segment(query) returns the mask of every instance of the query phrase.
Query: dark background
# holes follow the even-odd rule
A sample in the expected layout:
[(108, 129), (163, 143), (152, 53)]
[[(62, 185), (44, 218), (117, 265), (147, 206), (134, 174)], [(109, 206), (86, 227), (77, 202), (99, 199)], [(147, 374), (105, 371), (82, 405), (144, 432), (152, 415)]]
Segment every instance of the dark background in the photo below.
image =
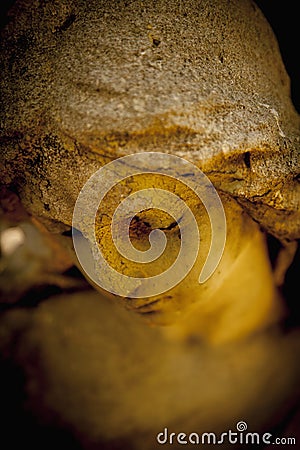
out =
[(259, 6), (272, 27), (274, 32), (277, 37), (284, 63), (285, 63), (286, 69), (291, 79), (291, 83), (292, 99), (297, 110), (300, 114), (300, 73), (299, 54), (300, 30), (298, 6), (298, 2), (293, 1), (257, 0), (255, 3)]

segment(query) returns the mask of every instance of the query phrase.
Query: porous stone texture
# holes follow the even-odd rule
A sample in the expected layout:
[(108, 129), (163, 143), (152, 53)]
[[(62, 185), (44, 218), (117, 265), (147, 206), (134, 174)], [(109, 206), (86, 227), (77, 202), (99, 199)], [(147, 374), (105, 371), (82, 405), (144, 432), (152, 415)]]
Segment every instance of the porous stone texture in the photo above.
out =
[(10, 12), (10, 20), (3, 32), (1, 47), (1, 148), (2, 182), (16, 186), (27, 209), (46, 222), (51, 230), (62, 230), (71, 225), (73, 208), (80, 189), (97, 168), (117, 157), (141, 151), (161, 151), (182, 156), (199, 166), (211, 179), (218, 189), (235, 197), (264, 229), (283, 241), (300, 238), (299, 197), (299, 118), (290, 99), (290, 83), (281, 58), (276, 39), (269, 25), (256, 5), (248, 0), (183, 1), (152, 0), (138, 1), (61, 1), (18, 0)]

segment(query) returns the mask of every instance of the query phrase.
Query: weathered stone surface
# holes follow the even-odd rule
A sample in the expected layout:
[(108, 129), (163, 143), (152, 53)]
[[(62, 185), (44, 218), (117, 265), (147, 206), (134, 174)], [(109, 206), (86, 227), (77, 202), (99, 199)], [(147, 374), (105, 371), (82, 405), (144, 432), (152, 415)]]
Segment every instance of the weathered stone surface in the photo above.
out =
[(76, 1), (45, 2), (19, 0), (11, 12), (11, 20), (4, 31), (1, 54), (2, 76), (1, 151), (4, 155), (4, 182), (17, 184), (23, 201), (31, 213), (70, 226), (74, 203), (83, 184), (98, 167), (119, 156), (139, 151), (163, 151), (183, 156), (195, 163), (209, 175), (217, 188), (235, 197), (266, 230), (283, 240), (300, 237), (299, 203), (299, 118), (290, 100), (290, 85), (273, 32), (257, 7), (250, 1), (179, 1)]

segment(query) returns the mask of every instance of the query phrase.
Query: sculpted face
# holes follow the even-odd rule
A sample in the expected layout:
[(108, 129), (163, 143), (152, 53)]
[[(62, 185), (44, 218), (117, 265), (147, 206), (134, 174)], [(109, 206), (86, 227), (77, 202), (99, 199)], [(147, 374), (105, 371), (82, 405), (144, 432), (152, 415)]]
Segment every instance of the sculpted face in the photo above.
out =
[[(4, 215), (1, 226), (4, 231), (13, 224), (25, 233), (25, 240), (14, 256), (4, 255), (4, 302), (28, 301), (36, 285), (59, 286), (61, 296), (53, 296), (33, 309), (15, 309), (2, 315), (3, 353), (22, 367), (26, 380), (25, 390), (29, 409), (45, 423), (66, 424), (84, 449), (105, 448), (125, 442), (125, 448), (152, 449), (156, 434), (169, 424), (187, 432), (214, 429), (218, 433), (234, 427), (237, 420), (245, 420), (256, 432), (278, 424), (292, 404), (300, 370), (293, 354), (299, 350), (298, 332), (283, 334), (280, 325), (287, 313), (279, 288), (296, 249), (299, 236), (299, 117), (291, 103), (289, 81), (272, 30), (256, 5), (249, 1), (175, 2), (62, 1), (55, 3), (15, 2), (3, 33), (1, 90), (3, 94), (1, 151), (3, 168), (1, 205)], [(177, 258), (183, 241), (191, 255), (201, 239), (194, 266), (173, 288), (148, 296), (136, 295), (141, 287), (120, 296), (99, 287), (78, 261), (71, 235), (74, 206), (86, 182), (103, 166), (124, 156), (152, 152), (157, 165), (164, 154), (183, 158), (207, 175), (219, 195), (226, 219), (226, 242), (220, 263), (206, 282), (199, 285), (199, 276), (210, 250), (213, 236), (221, 241), (222, 227), (214, 234), (209, 210), (200, 198), (181, 180), (156, 173), (135, 174), (112, 187), (96, 210), (94, 229), (89, 223), (84, 211), (75, 231), (90, 253), (92, 271), (101, 276), (103, 268), (91, 254), (94, 235), (108, 263), (118, 272), (131, 277), (152, 277), (166, 270)], [(160, 257), (146, 264), (132, 261), (116, 249), (111, 226), (115, 211), (124, 199), (142, 190), (168, 191), (190, 208), (201, 238), (190, 237), (184, 242), (181, 232), (190, 227), (190, 219), (173, 220), (170, 202), (161, 200), (161, 208), (143, 207), (130, 217), (128, 236), (133, 247), (141, 253), (151, 249), (151, 232), (161, 230), (166, 238), (166, 248)], [(281, 249), (275, 264), (271, 264), (267, 243), (267, 235), (277, 240)], [(83, 275), (75, 280), (66, 276), (66, 271), (75, 264)], [(22, 336), (22, 350), (13, 350), (12, 343), (18, 334)], [(122, 219), (117, 224), (117, 240), (126, 235)], [(86, 201), (87, 209), (99, 194), (96, 188)], [(269, 388), (268, 380), (273, 379), (272, 394), (260, 394)], [(29, 359), (36, 351), (38, 358)]]

